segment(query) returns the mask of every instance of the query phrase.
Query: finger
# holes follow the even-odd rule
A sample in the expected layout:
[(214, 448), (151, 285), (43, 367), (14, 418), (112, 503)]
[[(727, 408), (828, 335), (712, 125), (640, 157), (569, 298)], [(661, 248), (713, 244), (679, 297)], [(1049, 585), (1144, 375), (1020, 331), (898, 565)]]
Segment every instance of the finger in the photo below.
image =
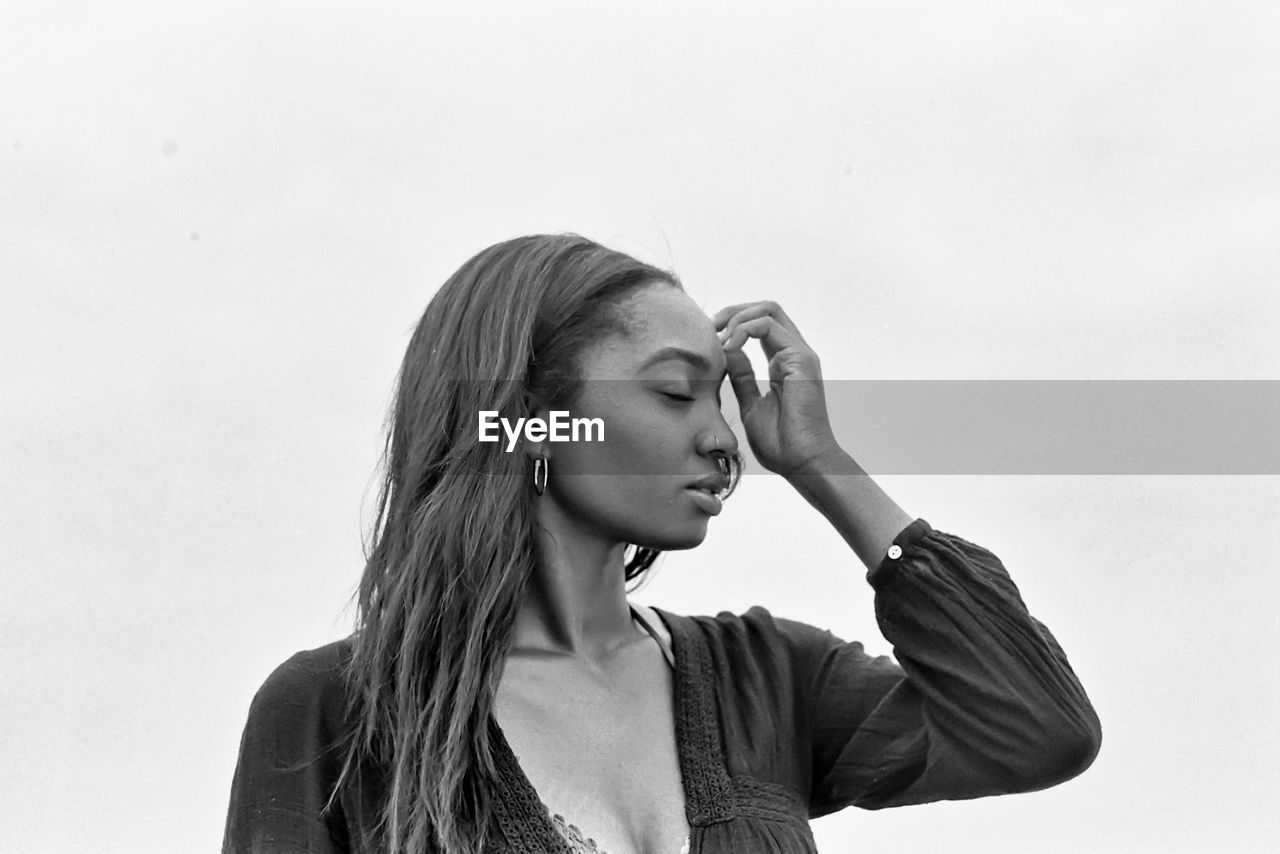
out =
[(728, 331), (728, 335), (723, 344), (726, 354), (732, 351), (740, 352), (742, 347), (750, 337), (759, 339), (766, 356), (770, 361), (779, 352), (785, 349), (798, 349), (806, 346), (798, 334), (788, 329), (772, 317), (767, 316), (756, 318), (733, 326)]
[(718, 330), (730, 329), (734, 326), (743, 322), (761, 317), (772, 317), (797, 336), (803, 341), (798, 329), (794, 323), (778, 303), (771, 301), (761, 301), (727, 307), (716, 314), (714, 320)]
[(741, 303), (722, 308), (711, 318), (717, 329), (721, 329), (732, 320), (744, 320), (766, 315), (773, 316), (794, 330), (794, 324), (778, 303), (770, 300)]
[(747, 409), (761, 396), (750, 360), (741, 349), (725, 352), (727, 375), (741, 410)]
[(713, 324), (717, 330), (721, 330), (732, 316), (745, 309), (757, 305), (757, 302), (749, 302), (745, 303), (740, 303), (724, 307), (715, 313), (712, 318)]

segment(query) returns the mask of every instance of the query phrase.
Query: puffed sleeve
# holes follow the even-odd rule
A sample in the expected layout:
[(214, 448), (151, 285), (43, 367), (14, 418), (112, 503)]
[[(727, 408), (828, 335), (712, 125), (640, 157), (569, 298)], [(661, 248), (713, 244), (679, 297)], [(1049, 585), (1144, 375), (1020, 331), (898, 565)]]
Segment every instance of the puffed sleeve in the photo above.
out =
[(811, 818), (853, 805), (872, 809), (950, 799), (962, 799), (1043, 789), (1076, 776), (1091, 764), (1100, 747), (1100, 721), (1057, 641), (1028, 611), (1001, 561), (984, 548), (936, 530), (919, 518), (899, 534), (884, 561), (866, 576), (874, 589), (877, 621), (896, 658), (867, 656), (860, 644), (846, 642), (828, 632), (788, 620), (789, 641), (800, 665), (812, 749)]
[(339, 741), (344, 702), (334, 645), (294, 655), (271, 674), (251, 702), (232, 785), (222, 851), (226, 854), (347, 854), (350, 848), (341, 805), (336, 799), (332, 810), (324, 809), (342, 766)]

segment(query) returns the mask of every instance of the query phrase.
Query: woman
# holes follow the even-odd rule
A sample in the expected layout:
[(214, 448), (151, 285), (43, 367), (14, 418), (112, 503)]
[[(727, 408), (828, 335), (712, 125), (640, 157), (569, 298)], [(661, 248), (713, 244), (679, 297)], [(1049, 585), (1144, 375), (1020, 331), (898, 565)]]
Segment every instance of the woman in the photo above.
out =
[[(272, 674), (252, 702), (232, 790), (224, 852), (607, 852), (613, 854), (815, 851), (807, 820), (852, 805), (873, 808), (1041, 789), (1079, 774), (1097, 754), (1101, 733), (1092, 707), (1052, 635), (1029, 614), (1000, 562), (988, 551), (910, 517), (868, 478), (835, 439), (826, 414), (818, 358), (775, 303), (736, 304), (708, 319), (671, 274), (574, 235), (539, 235), (498, 243), (466, 262), (431, 300), (407, 350), (392, 416), (378, 520), (360, 590), (358, 628), (351, 638), (292, 657)], [(861, 646), (755, 606), (743, 614), (690, 617), (628, 603), (625, 583), (641, 577), (660, 551), (698, 546), (742, 470), (736, 438), (721, 414), (719, 391), (726, 373), (738, 400), (747, 438), (761, 465), (787, 478), (836, 528), (868, 569), (879, 623), (900, 661), (866, 655)], [(557, 411), (600, 422), (604, 435), (567, 442), (510, 427)], [(742, 347), (757, 338), (769, 360), (770, 392), (760, 395)], [(481, 440), (482, 412), (497, 413), (507, 424), (500, 442)]]

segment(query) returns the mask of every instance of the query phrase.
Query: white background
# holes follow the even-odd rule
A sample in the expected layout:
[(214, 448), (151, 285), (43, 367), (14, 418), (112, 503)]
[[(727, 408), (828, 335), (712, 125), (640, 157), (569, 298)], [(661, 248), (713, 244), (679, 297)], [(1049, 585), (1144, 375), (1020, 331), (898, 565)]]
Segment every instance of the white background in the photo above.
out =
[[(707, 311), (745, 299), (777, 298), (821, 356), (827, 379), (1275, 379), (1280, 356), (1280, 7), (1275, 2), (649, 3), (535, 3), (373, 6), (366, 3), (5, 3), (0, 6), (0, 561), (3, 577), (0, 712), (0, 850), (7, 852), (177, 852), (217, 850), (240, 731), (254, 690), (287, 655), (346, 635), (383, 415), (409, 331), (436, 287), (475, 250), (520, 233), (573, 230), (676, 270)], [(1084, 776), (1043, 793), (877, 812), (850, 810), (813, 823), (822, 851), (1079, 852), (1265, 851), (1280, 837), (1280, 662), (1277, 655), (1278, 477), (882, 477), (906, 511), (1000, 554), (1033, 612), (1054, 630), (1099, 710), (1105, 734), (1101, 756)], [(685, 614), (762, 605), (883, 651), (862, 566), (823, 520), (777, 477), (748, 477), (699, 549), (669, 556), (637, 598)]]

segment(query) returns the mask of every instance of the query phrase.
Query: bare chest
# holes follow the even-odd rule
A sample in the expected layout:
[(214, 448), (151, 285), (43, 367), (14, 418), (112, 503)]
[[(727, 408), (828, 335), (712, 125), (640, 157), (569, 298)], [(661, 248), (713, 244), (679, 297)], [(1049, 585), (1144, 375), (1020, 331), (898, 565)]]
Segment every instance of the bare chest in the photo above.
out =
[(544, 804), (609, 854), (678, 854), (689, 832), (675, 733), (671, 670), (656, 644), (640, 644), (607, 673), (592, 673), (568, 665), (508, 660), (499, 688), (494, 714), (525, 775)]

